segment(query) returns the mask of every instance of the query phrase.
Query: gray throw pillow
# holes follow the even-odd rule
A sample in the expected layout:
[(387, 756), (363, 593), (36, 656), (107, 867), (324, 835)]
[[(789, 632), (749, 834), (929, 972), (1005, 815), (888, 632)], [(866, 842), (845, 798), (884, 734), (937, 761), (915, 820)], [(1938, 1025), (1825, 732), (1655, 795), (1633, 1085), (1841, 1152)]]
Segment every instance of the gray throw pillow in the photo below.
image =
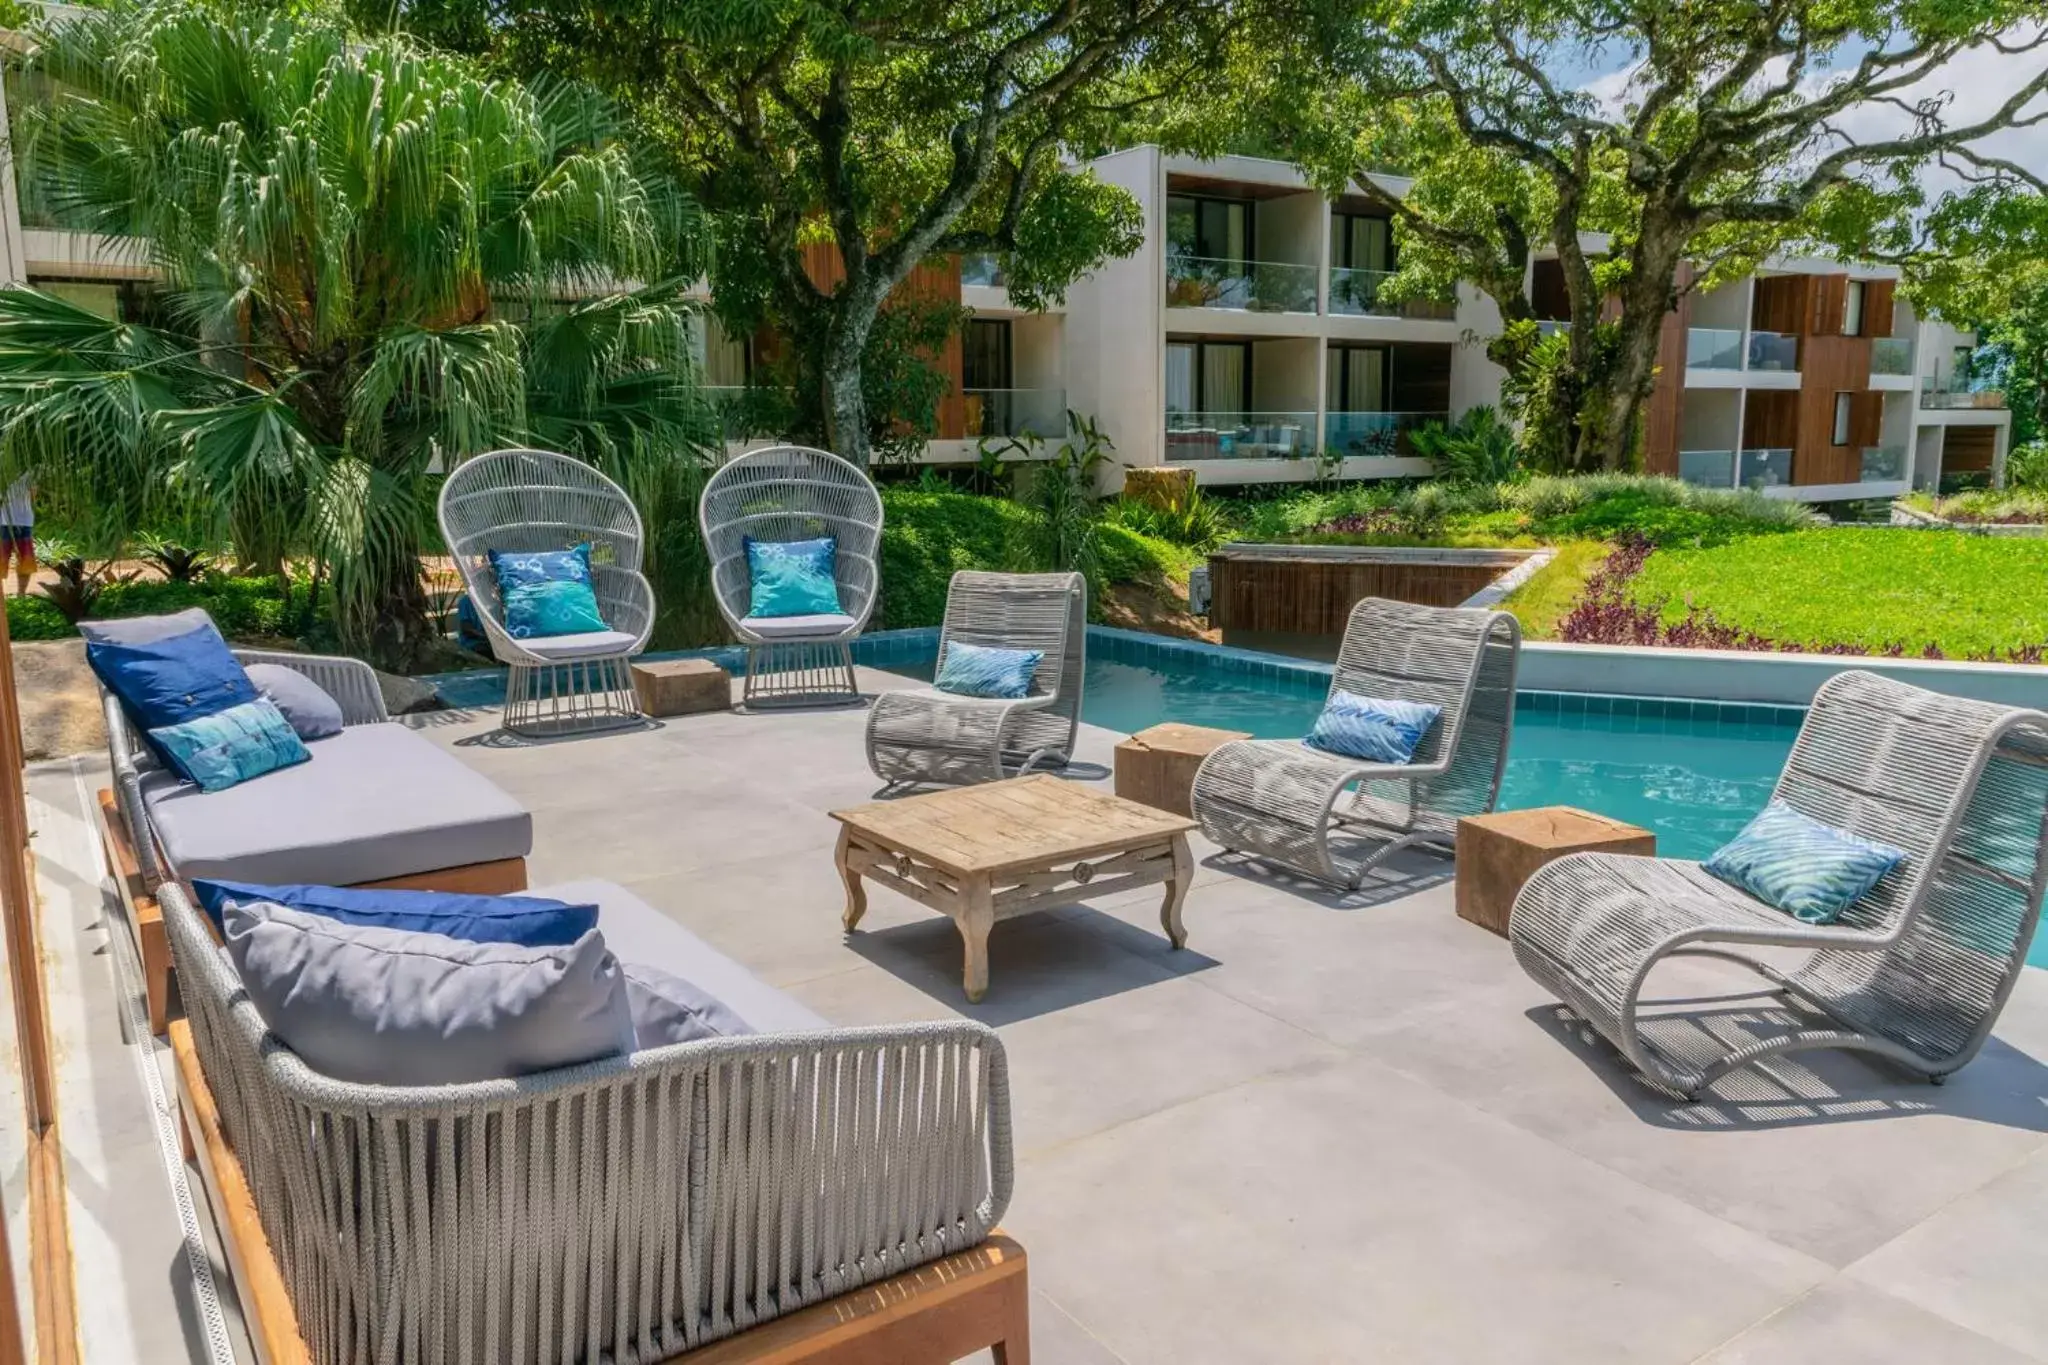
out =
[(314, 740), (339, 734), (344, 727), (343, 712), (338, 702), (321, 687), (303, 674), (287, 666), (272, 664), (250, 664), (245, 671), (259, 691), (273, 702), (301, 740)]
[(631, 1051), (635, 1038), (623, 974), (595, 928), (570, 945), (544, 948), (466, 942), (434, 934), (353, 925), (265, 902), (231, 902), (222, 914), (226, 947), (251, 1001), (266, 1025), (313, 1069), (336, 1079), (377, 1085), (426, 1086), (515, 1077)]
[(171, 614), (97, 620), (78, 621), (77, 630), (86, 640), (93, 643), (135, 646), (151, 644), (188, 633), (202, 626), (212, 626), (211, 618), (203, 608), (193, 607)]
[(636, 963), (622, 963), (637, 1048), (641, 1050), (700, 1039), (751, 1034), (757, 1031), (728, 1006), (691, 982), (660, 969)]

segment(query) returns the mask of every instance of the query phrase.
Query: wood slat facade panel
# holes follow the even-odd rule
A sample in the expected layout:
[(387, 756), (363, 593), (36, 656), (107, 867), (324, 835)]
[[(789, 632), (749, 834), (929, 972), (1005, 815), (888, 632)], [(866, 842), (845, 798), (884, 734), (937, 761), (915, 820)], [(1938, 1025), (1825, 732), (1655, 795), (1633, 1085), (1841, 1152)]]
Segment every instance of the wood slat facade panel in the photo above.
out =
[(1945, 429), (1943, 450), (1943, 473), (1988, 471), (1992, 468), (1995, 452), (1996, 428), (1989, 426), (1955, 426)]
[(1210, 625), (1224, 631), (1341, 637), (1353, 606), (1368, 595), (1433, 606), (1457, 606), (1506, 571), (1502, 564), (1264, 562), (1214, 557), (1210, 558), (1211, 591)]
[(1889, 337), (1895, 325), (1896, 291), (1896, 280), (1881, 279), (1866, 281), (1864, 291), (1863, 334), (1872, 337)]
[(1765, 276), (1756, 281), (1751, 325), (1754, 330), (1796, 334), (1806, 331), (1812, 312), (1812, 275)]
[(1659, 332), (1656, 382), (1645, 408), (1643, 445), (1645, 470), (1649, 473), (1677, 477), (1688, 335), (1692, 317), (1694, 295), (1688, 287), (1692, 274), (1690, 265), (1681, 265), (1678, 285), (1685, 289), (1676, 308), (1666, 315)]
[(1836, 446), (1833, 439), (1836, 394), (1843, 392), (1859, 395), (1868, 391), (1871, 343), (1867, 337), (1816, 335), (1803, 339), (1801, 347), (1801, 374), (1792, 482), (1797, 485), (1853, 483), (1860, 479), (1862, 446), (1855, 439), (1853, 411), (1849, 444)]

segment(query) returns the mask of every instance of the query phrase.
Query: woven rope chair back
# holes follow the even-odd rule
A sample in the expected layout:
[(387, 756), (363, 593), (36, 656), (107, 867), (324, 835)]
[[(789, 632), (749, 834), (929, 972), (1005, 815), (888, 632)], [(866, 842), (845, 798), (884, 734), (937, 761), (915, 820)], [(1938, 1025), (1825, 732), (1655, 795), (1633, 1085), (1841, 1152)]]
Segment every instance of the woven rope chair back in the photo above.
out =
[(637, 508), (622, 488), (591, 465), (567, 455), (531, 449), (508, 449), (475, 456), (459, 464), (444, 481), (438, 503), (438, 518), (443, 537), (470, 594), (482, 609), (495, 615), (501, 607), (497, 584), (488, 553), (558, 550), (589, 542), (593, 563), (640, 572), (645, 534)]
[(942, 627), (938, 663), (942, 668), (946, 650), (955, 642), (987, 647), (1038, 650), (1044, 655), (1033, 675), (1032, 693), (1056, 696), (1054, 704), (1017, 720), (1025, 747), (1069, 748), (1081, 701), (1085, 666), (1086, 582), (1079, 573), (1010, 574), (963, 570), (951, 577)]
[(744, 540), (783, 541), (835, 537), (840, 604), (845, 615), (865, 620), (873, 604), (879, 578), (877, 564), (884, 509), (875, 486), (855, 465), (827, 452), (799, 446), (776, 446), (748, 452), (724, 464), (707, 482), (700, 501), (700, 526), (711, 563), (714, 586), (721, 608), (731, 620), (747, 615), (750, 589)]
[[(1516, 640), (1510, 618), (1482, 609), (1436, 608), (1367, 597), (1353, 606), (1333, 674), (1332, 688), (1367, 697), (1435, 704), (1442, 713), (1419, 742), (1412, 761), (1416, 765), (1437, 764), (1448, 755), (1460, 755), (1464, 732), (1476, 719), (1471, 713), (1475, 701), (1483, 705), (1488, 722), (1504, 722), (1511, 705)], [(1465, 780), (1461, 773), (1447, 773), (1444, 781)], [(1458, 768), (1473, 767), (1470, 755)], [(1480, 757), (1498, 757), (1498, 748)]]
[[(2043, 860), (2048, 823), (2048, 717), (1934, 693), (1855, 670), (1834, 676), (1817, 693), (1773, 796), (1820, 822), (1905, 850), (1907, 860), (1843, 913), (1840, 924), (1900, 936), (1886, 952), (1821, 951), (1796, 976), (1828, 999), (1858, 999), (1889, 1018), (1917, 1050), (1933, 1055), (1951, 1054), (1980, 1040), (2021, 969), (2036, 925), (2048, 866)], [(1866, 1027), (1884, 1027), (1883, 1019), (1863, 1019)]]

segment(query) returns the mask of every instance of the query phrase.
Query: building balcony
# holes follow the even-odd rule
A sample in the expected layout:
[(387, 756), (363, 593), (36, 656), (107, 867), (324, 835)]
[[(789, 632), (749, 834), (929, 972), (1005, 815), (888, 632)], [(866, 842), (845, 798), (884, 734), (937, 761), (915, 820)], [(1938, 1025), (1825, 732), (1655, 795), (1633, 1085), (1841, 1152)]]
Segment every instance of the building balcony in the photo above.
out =
[(1757, 489), (1788, 486), (1792, 479), (1793, 451), (1788, 448), (1751, 448), (1740, 451), (1739, 481), (1742, 487)]
[(1795, 372), (1799, 370), (1798, 338), (1793, 335), (1764, 331), (1753, 331), (1748, 334), (1746, 369), (1750, 371), (1777, 372)]
[(1739, 370), (1743, 368), (1743, 334), (1740, 329), (1689, 328), (1687, 338), (1686, 367), (1690, 369)]
[(1212, 308), (1267, 313), (1315, 314), (1318, 310), (1316, 267), (1294, 263), (1233, 260), (1170, 254), (1166, 264), (1167, 306), (1175, 308)]
[(1569, 335), (1572, 325), (1569, 320), (1549, 319), (1539, 319), (1536, 324), (1539, 336), (1546, 337), (1554, 335)]
[(996, 288), (1007, 288), (1007, 271), (1002, 257), (993, 253), (965, 253), (960, 256), (961, 285)]
[(1737, 452), (1733, 450), (1681, 450), (1678, 456), (1678, 476), (1681, 481), (1700, 487), (1727, 489), (1735, 486), (1735, 476)]
[(1066, 401), (1064, 389), (963, 388), (964, 434), (965, 438), (1034, 437), (1055, 441), (1064, 435), (1066, 428)]
[(1186, 460), (1231, 459), (1303, 458), (1313, 454), (1317, 413), (1310, 411), (1212, 412), (1167, 412), (1165, 419), (1165, 449), (1168, 465)]
[(2009, 405), (2003, 390), (1990, 388), (1972, 389), (1968, 375), (1952, 375), (1946, 376), (1935, 375), (1926, 377), (1922, 382), (1920, 405), (1923, 409), (1938, 410), (1977, 409), (2003, 410)]
[(1448, 421), (1447, 412), (1355, 411), (1351, 412), (1330, 411), (1325, 417), (1323, 444), (1325, 452), (1334, 458), (1386, 458), (1409, 453), (1402, 438), (1405, 433), (1430, 422)]
[(1422, 320), (1452, 320), (1455, 316), (1455, 304), (1449, 301), (1420, 299), (1381, 299), (1381, 288), (1393, 271), (1333, 267), (1330, 272), (1329, 312), (1333, 315), (1400, 317)]
[(1910, 376), (1913, 372), (1913, 344), (1910, 338), (1885, 337), (1874, 339), (1872, 344), (1871, 375)]
[(1860, 483), (1882, 483), (1903, 482), (1908, 478), (1909, 464), (1907, 449), (1903, 446), (1865, 448), (1861, 454)]

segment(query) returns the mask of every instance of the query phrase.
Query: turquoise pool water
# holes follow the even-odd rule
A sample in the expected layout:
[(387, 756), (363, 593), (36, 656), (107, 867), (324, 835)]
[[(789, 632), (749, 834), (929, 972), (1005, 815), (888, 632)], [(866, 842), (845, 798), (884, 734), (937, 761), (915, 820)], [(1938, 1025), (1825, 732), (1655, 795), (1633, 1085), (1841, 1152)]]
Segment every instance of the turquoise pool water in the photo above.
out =
[[(1713, 707), (1681, 708), (1687, 715), (1619, 700), (1591, 710), (1583, 698), (1524, 693), (1518, 709), (1502, 796), (1505, 809), (1564, 804), (1591, 810), (1656, 831), (1661, 852), (1680, 857), (1704, 857), (1739, 830), (1765, 804), (1796, 733), (1797, 711)], [(1290, 738), (1306, 734), (1320, 709), (1328, 679), (1251, 673), (1206, 666), (1197, 658), (1138, 663), (1098, 656), (1088, 662), (1083, 719), (1108, 729), (1129, 733), (1166, 720), (1248, 731), (1259, 738)], [(886, 664), (893, 670), (930, 678), (931, 661)]]

